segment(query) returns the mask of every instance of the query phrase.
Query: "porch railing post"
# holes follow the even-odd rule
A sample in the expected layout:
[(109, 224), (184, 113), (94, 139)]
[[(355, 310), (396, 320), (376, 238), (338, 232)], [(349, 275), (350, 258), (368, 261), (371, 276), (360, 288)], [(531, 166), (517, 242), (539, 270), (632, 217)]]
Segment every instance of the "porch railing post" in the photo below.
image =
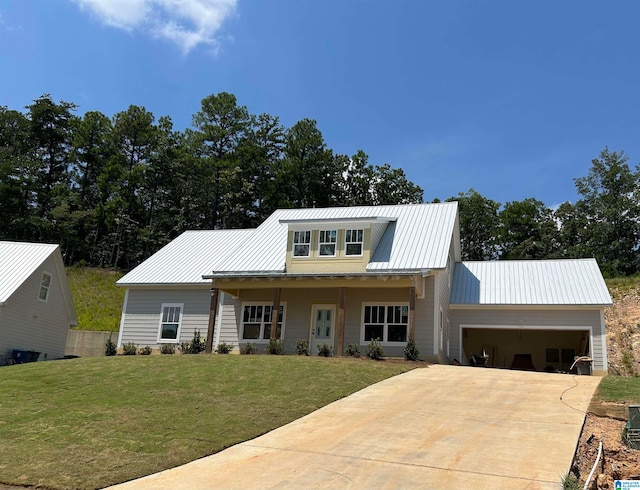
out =
[(337, 326), (336, 331), (337, 337), (336, 356), (343, 356), (344, 350), (345, 317), (345, 305), (346, 287), (340, 287), (339, 292), (339, 300), (338, 311)]
[(279, 318), (280, 295), (281, 289), (279, 288), (274, 288), (274, 297), (272, 309), (271, 319), (271, 323), (270, 340), (275, 340), (278, 338), (277, 333), (277, 329)]
[(209, 317), (207, 333), (207, 337), (205, 347), (205, 352), (211, 354), (213, 349), (213, 342), (215, 331), (215, 326), (217, 314), (218, 302), (219, 290), (216, 288), (211, 288), (211, 296)]
[(415, 289), (417, 289), (413, 286), (409, 288), (409, 315), (408, 319), (409, 325), (409, 332), (410, 336), (415, 336), (415, 304), (416, 296)]

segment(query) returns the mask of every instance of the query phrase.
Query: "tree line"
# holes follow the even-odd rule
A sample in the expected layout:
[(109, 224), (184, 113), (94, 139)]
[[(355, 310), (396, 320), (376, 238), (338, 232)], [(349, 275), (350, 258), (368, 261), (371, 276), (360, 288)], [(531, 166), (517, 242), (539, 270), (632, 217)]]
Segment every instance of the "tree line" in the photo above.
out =
[[(143, 107), (133, 105), (110, 118), (94, 110), (77, 117), (75, 103), (54, 100), (45, 93), (22, 111), (0, 106), (0, 239), (60, 243), (66, 263), (130, 269), (187, 229), (245, 228), (257, 226), (277, 208), (397, 204), (423, 202), (423, 189), (408, 180), (403, 170), (387, 163), (373, 166), (362, 149), (350, 156), (336, 153), (328, 147), (314, 120), (304, 119), (287, 128), (272, 114), (252, 114), (228, 92), (206, 96), (192, 119), (192, 128), (176, 131), (169, 116), (157, 118)], [(574, 180), (582, 198), (574, 204), (568, 202), (553, 211), (534, 198), (501, 204), (470, 190), (446, 200), (459, 200), (463, 258), (469, 260), (595, 256), (608, 276), (638, 273), (640, 167), (633, 172), (624, 153), (605, 150), (593, 162), (588, 176)]]

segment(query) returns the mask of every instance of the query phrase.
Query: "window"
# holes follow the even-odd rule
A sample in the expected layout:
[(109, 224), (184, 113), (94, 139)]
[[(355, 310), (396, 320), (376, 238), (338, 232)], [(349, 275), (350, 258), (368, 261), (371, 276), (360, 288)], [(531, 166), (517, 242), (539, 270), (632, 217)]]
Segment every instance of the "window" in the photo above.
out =
[(179, 339), (182, 316), (183, 304), (163, 304), (162, 307), (161, 319), (158, 337), (158, 342), (162, 342), (177, 343)]
[(569, 369), (574, 361), (575, 353), (575, 349), (561, 348), (545, 348), (545, 359), (547, 364), (557, 365), (561, 369)]
[(293, 244), (293, 257), (307, 257), (310, 255), (310, 251), (311, 231), (294, 231)]
[(345, 254), (348, 256), (355, 256), (362, 255), (363, 247), (363, 236), (364, 234), (362, 229), (347, 229), (345, 236)]
[[(242, 340), (266, 341), (270, 340), (273, 304), (249, 303), (244, 303), (242, 313)], [(283, 339), (283, 334), (284, 315), (285, 311), (284, 304), (280, 304), (276, 336), (276, 338)]]
[(48, 296), (51, 284), (52, 277), (50, 273), (44, 272), (42, 278), (39, 293), (39, 299), (44, 302), (48, 301)]
[(408, 335), (408, 313), (409, 307), (405, 304), (397, 305), (364, 305), (363, 310), (363, 321), (362, 338), (363, 342), (368, 342), (374, 339), (378, 339), (383, 343), (406, 343)]
[(329, 256), (334, 257), (336, 254), (337, 230), (321, 230), (319, 233), (319, 256)]

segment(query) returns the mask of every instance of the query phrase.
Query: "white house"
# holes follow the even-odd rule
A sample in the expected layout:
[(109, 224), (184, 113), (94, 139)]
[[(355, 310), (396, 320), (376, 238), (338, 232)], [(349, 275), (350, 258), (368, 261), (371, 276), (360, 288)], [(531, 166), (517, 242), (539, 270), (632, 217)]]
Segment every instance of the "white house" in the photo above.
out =
[(77, 324), (76, 316), (59, 245), (0, 241), (0, 354), (11, 355), (13, 350), (22, 350), (40, 353), (39, 360), (63, 358), (64, 354), (69, 328)]
[(190, 340), (195, 328), (213, 333), (213, 345), (223, 341), (239, 346), (255, 343), (259, 350), (271, 339), (281, 339), (290, 353), (297, 339), (309, 340), (313, 354), (319, 344), (328, 344), (340, 356), (348, 344), (357, 344), (362, 352), (372, 339), (379, 339), (386, 356), (401, 356), (411, 332), (424, 360), (468, 363), (472, 355), (484, 350), (490, 357), (490, 366), (564, 370), (569, 357), (586, 354), (592, 356), (594, 371), (607, 371), (603, 308), (612, 302), (594, 260), (491, 262), (461, 262), (457, 202), (446, 203), (277, 210), (255, 230), (186, 232), (117, 282), (127, 290), (118, 343), (129, 342), (155, 347), (163, 343)]

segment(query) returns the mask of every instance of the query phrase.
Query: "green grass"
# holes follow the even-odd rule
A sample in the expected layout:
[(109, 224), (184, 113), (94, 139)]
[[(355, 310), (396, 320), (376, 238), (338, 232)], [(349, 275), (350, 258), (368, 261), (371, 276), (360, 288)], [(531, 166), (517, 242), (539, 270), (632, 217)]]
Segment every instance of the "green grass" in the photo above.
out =
[(110, 331), (118, 332), (125, 292), (124, 288), (117, 287), (115, 283), (123, 274), (112, 270), (92, 268), (71, 267), (66, 269), (78, 321), (78, 329), (87, 330)]
[(627, 377), (607, 375), (600, 383), (591, 401), (589, 411), (602, 416), (607, 416), (620, 419), (627, 419), (628, 415), (627, 405), (632, 404), (640, 404), (640, 378), (634, 377)]
[(139, 477), (188, 462), (257, 436), (378, 381), (413, 368), (415, 364), (386, 361), (378, 362), (362, 359), (285, 356), (157, 355), (132, 357), (89, 358), (26, 364), (0, 368), (0, 469), (0, 483), (39, 486), (47, 488), (97, 488)]
[(623, 294), (628, 293), (634, 290), (640, 290), (640, 275), (633, 275), (635, 276), (619, 277), (604, 280), (609, 290), (611, 295), (615, 298), (619, 294)]

